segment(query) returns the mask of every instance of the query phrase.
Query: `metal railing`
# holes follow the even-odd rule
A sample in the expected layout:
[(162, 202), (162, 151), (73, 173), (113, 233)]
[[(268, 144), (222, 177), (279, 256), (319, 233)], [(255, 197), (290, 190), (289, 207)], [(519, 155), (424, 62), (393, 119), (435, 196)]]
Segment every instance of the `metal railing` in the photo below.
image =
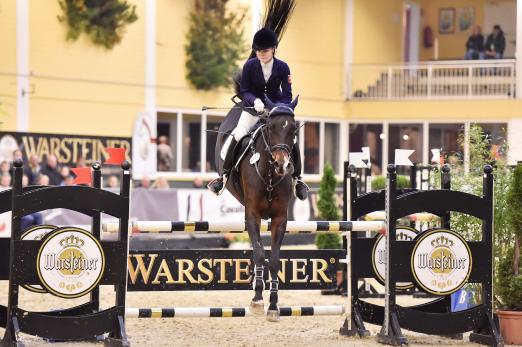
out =
[(515, 59), (503, 59), (502, 60), (460, 61), (429, 62), (423, 63), (384, 66), (380, 65), (352, 65), (349, 76), (351, 80), (351, 94), (348, 99), (357, 100), (387, 100), (410, 99), (471, 99), (475, 98), (510, 99), (515, 98)]

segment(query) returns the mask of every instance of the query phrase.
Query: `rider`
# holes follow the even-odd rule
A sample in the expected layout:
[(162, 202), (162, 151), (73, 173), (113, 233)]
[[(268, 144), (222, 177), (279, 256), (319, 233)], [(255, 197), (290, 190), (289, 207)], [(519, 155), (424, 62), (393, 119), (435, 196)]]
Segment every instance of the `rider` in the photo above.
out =
[[(263, 113), (265, 106), (263, 101), (265, 94), (273, 103), (281, 103), (290, 104), (292, 100), (291, 80), (290, 69), (286, 63), (274, 57), (275, 49), (278, 44), (277, 36), (274, 31), (267, 28), (262, 28), (254, 35), (252, 47), (257, 57), (249, 59), (243, 67), (240, 88), (240, 93), (245, 107), (253, 107), (256, 112)], [(238, 141), (247, 134), (258, 121), (257, 117), (244, 110), (241, 115), (237, 126), (226, 140), (221, 152), (221, 156), (224, 161), (223, 166), (223, 175), (210, 182), (208, 188), (218, 196), (224, 189), (230, 171), (233, 165), (233, 152)], [(294, 170), (293, 176), (296, 181), (295, 194), (301, 200), (306, 200), (308, 187), (301, 179), (301, 161), (299, 149), (297, 143), (293, 146), (292, 155)]]

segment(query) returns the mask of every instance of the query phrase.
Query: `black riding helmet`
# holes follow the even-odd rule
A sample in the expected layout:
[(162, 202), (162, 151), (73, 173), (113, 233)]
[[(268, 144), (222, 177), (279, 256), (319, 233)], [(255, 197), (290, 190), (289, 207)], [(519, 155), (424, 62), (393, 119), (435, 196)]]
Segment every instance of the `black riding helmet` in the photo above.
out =
[(278, 43), (277, 36), (274, 31), (268, 28), (262, 28), (254, 34), (253, 42), (252, 46), (253, 50), (261, 50), (274, 47), (273, 48), (277, 47)]

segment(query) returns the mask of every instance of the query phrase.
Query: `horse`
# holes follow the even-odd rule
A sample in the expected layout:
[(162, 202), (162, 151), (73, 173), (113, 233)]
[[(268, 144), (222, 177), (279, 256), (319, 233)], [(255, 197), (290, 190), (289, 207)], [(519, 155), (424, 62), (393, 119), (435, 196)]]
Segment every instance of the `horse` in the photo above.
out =
[[(263, 290), (265, 289), (264, 273), (265, 263), (265, 250), (262, 244), (260, 234), (260, 227), (261, 219), (271, 219), (271, 252), (269, 261), (270, 281), (270, 297), (267, 317), (267, 321), (279, 321), (278, 296), (278, 274), (280, 267), (280, 250), (286, 230), (288, 206), (293, 193), (292, 173), (294, 169), (291, 155), (298, 129), (294, 117), (294, 110), (298, 101), (297, 96), (289, 105), (283, 104), (275, 104), (266, 98), (265, 108), (265, 115), (261, 117), (261, 124), (257, 130), (259, 134), (252, 143), (248, 135), (239, 142), (237, 147), (242, 148), (250, 141), (245, 154), (230, 173), (225, 187), (245, 208), (245, 222), (253, 250), (254, 275), (252, 284), (255, 294), (250, 304), (250, 311), (258, 316), (264, 314)], [(215, 158), (218, 171), (221, 175), (223, 163), (219, 154), (224, 142), (237, 123), (241, 109), (235, 108), (230, 111), (225, 120), (220, 126), (216, 146)]]

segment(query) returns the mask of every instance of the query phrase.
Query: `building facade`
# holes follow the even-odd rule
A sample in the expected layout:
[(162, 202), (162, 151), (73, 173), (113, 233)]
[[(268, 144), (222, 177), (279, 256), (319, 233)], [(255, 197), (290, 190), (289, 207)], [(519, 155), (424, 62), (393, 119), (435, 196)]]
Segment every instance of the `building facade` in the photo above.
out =
[[(339, 174), (350, 152), (359, 152), (363, 146), (370, 146), (373, 173), (380, 173), (387, 163), (393, 162), (394, 148), (415, 149), (412, 161), (427, 164), (431, 159), (431, 149), (436, 147), (466, 159), (466, 146), (458, 143), (473, 123), (481, 123), (495, 146), (507, 137), (510, 161), (522, 160), (522, 140), (516, 136), (522, 128), (522, 75), (515, 72), (521, 67), (522, 45), (516, 43), (516, 36), (522, 35), (522, 4), (516, 1), (462, 0), (337, 0), (319, 1), (297, 0), (297, 6), (276, 55), (290, 63), (294, 95), (301, 95), (296, 117), (306, 124), (300, 129), (299, 138), (304, 164), (305, 179), (311, 182), (318, 181), (325, 162), (330, 162)], [(185, 50), (190, 13), (195, 5), (192, 0), (131, 0), (137, 7), (138, 21), (129, 25), (122, 42), (111, 50), (94, 46), (84, 35), (76, 42), (66, 41), (66, 27), (56, 19), (61, 12), (58, 1), (0, 0), (0, 37), (3, 49), (0, 58), (0, 114), (3, 131), (130, 137), (138, 114), (146, 112), (155, 120), (158, 135), (167, 135), (174, 154), (171, 170), (157, 173), (175, 181), (192, 180), (196, 174), (207, 179), (215, 176), (213, 160), (215, 133), (205, 131), (216, 129), (225, 113), (201, 111), (203, 105), (231, 107), (232, 88), (205, 92), (194, 89), (186, 79)], [(474, 25), (482, 25), (485, 36), (490, 32), (492, 23), (502, 25), (506, 34), (507, 49), (502, 60), (463, 60), (466, 41)], [(260, 0), (233, 0), (228, 3), (229, 9), (246, 8), (247, 16), (244, 25), (247, 42), (259, 25), (264, 2)]]

